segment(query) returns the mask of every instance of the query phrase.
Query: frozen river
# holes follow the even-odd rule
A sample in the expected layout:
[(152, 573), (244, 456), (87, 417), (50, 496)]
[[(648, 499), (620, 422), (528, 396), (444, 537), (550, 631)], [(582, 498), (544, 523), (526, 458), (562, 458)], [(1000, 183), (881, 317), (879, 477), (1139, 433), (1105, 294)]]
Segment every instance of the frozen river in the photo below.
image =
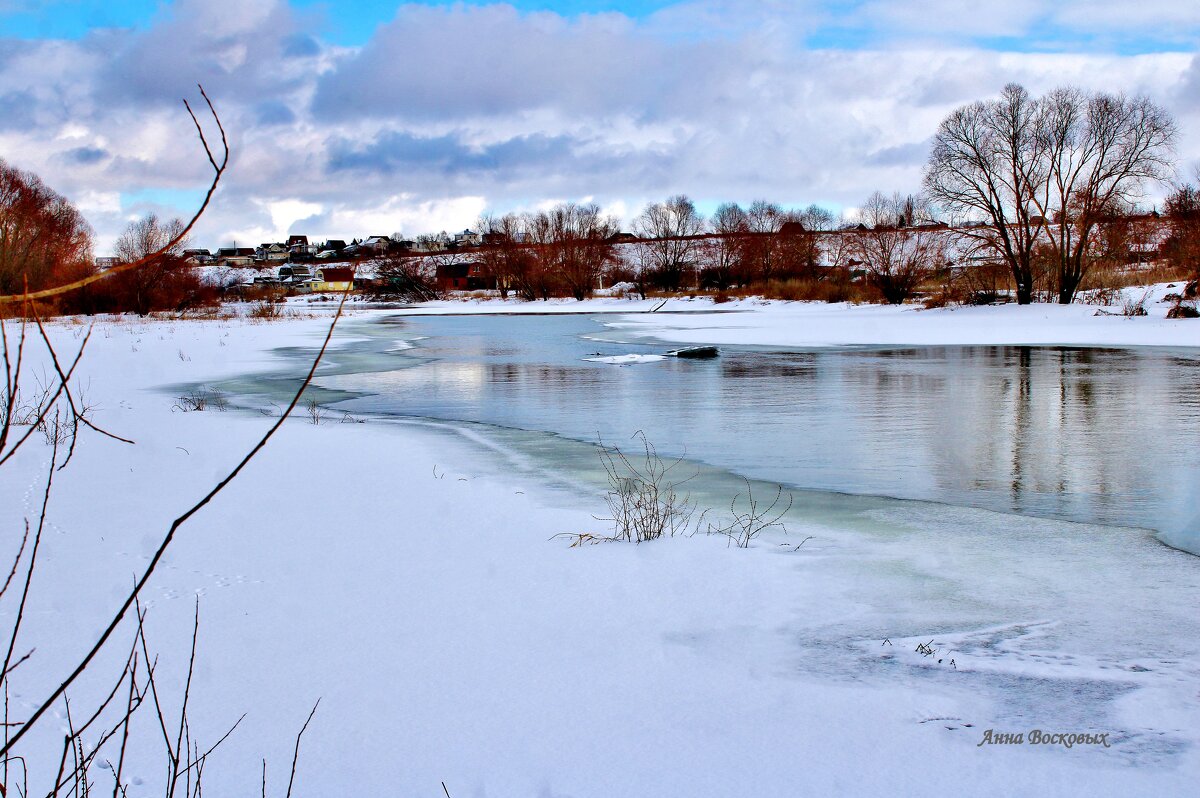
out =
[(507, 429), (544, 432), (576, 441), (620, 443), (640, 429), (664, 452), (757, 479), (797, 488), (932, 501), (1049, 518), (1153, 529), (1173, 541), (1200, 521), (1200, 353), (1190, 350), (1023, 347), (950, 347), (773, 351), (725, 347), (717, 360), (668, 359), (621, 366), (588, 358), (665, 352), (669, 346), (624, 342), (597, 317), (473, 317), (395, 318), (356, 329), (371, 336), (337, 352), (320, 386), (361, 395), (338, 406), (352, 411), (473, 422)]
[[(800, 672), (815, 678), (884, 684), (936, 682), (969, 703), (985, 700), (979, 724), (1111, 733), (1115, 748), (1087, 753), (1142, 764), (1167, 762), (1192, 745), (1200, 684), (1200, 559), (1163, 543), (1193, 547), (1200, 457), (1200, 354), (1193, 350), (1026, 347), (947, 347), (792, 351), (727, 347), (713, 360), (649, 359), (623, 366), (602, 359), (665, 353), (670, 346), (626, 338), (592, 316), (478, 316), (421, 318), (394, 316), (345, 326), (349, 341), (330, 354), (313, 395), (336, 411), (442, 427), (481, 444), (481, 469), (529, 471), (602, 507), (604, 477), (595, 442), (628, 446), (639, 429), (666, 455), (686, 457), (679, 472), (698, 507), (726, 508), (748, 479), (760, 497), (781, 486), (795, 497), (786, 535), (774, 532), (760, 543), (790, 557), (809, 535), (803, 556), (819, 558), (830, 596), (790, 631)], [(294, 372), (230, 382), (230, 391), (282, 397), (295, 381)], [(926, 658), (912, 649), (931, 641), (940, 655)], [(968, 686), (951, 678), (951, 668), (974, 674)], [(296, 349), (297, 365), (312, 352)]]

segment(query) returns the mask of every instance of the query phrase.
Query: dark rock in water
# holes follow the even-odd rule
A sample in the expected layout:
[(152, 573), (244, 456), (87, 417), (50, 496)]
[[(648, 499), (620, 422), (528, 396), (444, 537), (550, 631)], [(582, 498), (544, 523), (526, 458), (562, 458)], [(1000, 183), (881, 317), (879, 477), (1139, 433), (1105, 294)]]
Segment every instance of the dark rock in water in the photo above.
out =
[(670, 356), (681, 358), (704, 359), (717, 357), (719, 353), (719, 349), (714, 346), (696, 346), (678, 349), (667, 353)]

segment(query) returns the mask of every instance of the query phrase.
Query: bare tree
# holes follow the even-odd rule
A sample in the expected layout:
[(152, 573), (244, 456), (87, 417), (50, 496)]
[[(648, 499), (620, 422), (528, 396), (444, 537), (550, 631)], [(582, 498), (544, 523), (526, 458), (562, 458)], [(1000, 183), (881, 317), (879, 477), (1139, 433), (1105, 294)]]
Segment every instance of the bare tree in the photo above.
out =
[(704, 221), (687, 195), (676, 195), (661, 203), (653, 203), (647, 206), (635, 222), (635, 232), (643, 238), (647, 257), (647, 263), (653, 271), (654, 281), (666, 290), (678, 290), (683, 282), (684, 273), (695, 266), (699, 241), (695, 238), (704, 232)]
[(919, 284), (944, 263), (945, 238), (940, 229), (932, 229), (919, 223), (932, 220), (928, 201), (921, 197), (894, 195), (888, 196), (876, 191), (864, 203), (860, 211), (861, 227), (843, 233), (850, 255), (860, 262), (870, 283), (878, 289), (886, 302), (900, 304), (910, 296)]
[(524, 243), (525, 235), (523, 217), (510, 213), (498, 218), (489, 214), (480, 217), (478, 225), (482, 238), (482, 244), (479, 250), (479, 258), (486, 276), (494, 280), (502, 297), (507, 297), (509, 292), (514, 290), (525, 296), (523, 288), (529, 284), (527, 278), (531, 263), (531, 255)]
[(745, 242), (746, 265), (751, 271), (751, 278), (767, 282), (775, 276), (779, 246), (777, 235), (786, 220), (785, 215), (778, 204), (756, 199), (748, 208), (746, 214), (749, 235)]
[(1048, 190), (1045, 138), (1040, 133), (1040, 104), (1022, 87), (1009, 83), (998, 100), (973, 103), (955, 110), (941, 123), (925, 170), (924, 185), (930, 197), (950, 213), (983, 223), (980, 227), (963, 227), (963, 234), (986, 254), (993, 254), (1007, 264), (1015, 282), (1018, 304), (1029, 304), (1034, 296), (1032, 252), (1046, 220), (1037, 212)]
[(797, 220), (802, 223), (807, 230), (817, 232), (823, 232), (835, 230), (839, 219), (832, 211), (819, 205), (812, 204), (796, 215)]
[(736, 203), (726, 203), (718, 206), (708, 225), (715, 236), (705, 241), (698, 254), (702, 266), (701, 271), (702, 284), (722, 291), (744, 280), (746, 276), (746, 235), (749, 230), (749, 221), (745, 211)]
[(371, 262), (376, 279), (373, 291), (374, 295), (381, 298), (415, 302), (423, 302), (440, 298), (434, 277), (433, 269), (427, 262), (428, 258), (416, 257), (397, 252), (391, 252), (374, 258)]
[(1019, 304), (1032, 302), (1034, 290), (1034, 253), (1039, 243), (1049, 244), (1056, 264), (1058, 301), (1070, 302), (1088, 266), (1088, 253), (1097, 222), (1117, 204), (1133, 200), (1146, 182), (1163, 178), (1168, 170), (1176, 131), (1168, 113), (1144, 98), (1125, 98), (1061, 88), (1038, 100), (1019, 85), (1008, 84), (998, 100), (970, 104), (953, 111), (940, 125), (925, 172), (924, 185), (931, 198), (952, 214), (984, 223), (962, 231), (979, 249), (1004, 261), (1012, 272)]
[(1055, 260), (1059, 303), (1070, 304), (1091, 262), (1092, 240), (1101, 221), (1119, 215), (1139, 198), (1145, 182), (1165, 180), (1174, 169), (1171, 158), (1176, 131), (1170, 114), (1144, 97), (1130, 98), (1099, 93), (1091, 96), (1077, 89), (1066, 88), (1053, 91), (1042, 100), (1042, 135), (1045, 139), (1049, 190), (1033, 195), (1044, 202), (1037, 209), (1048, 222), (1049, 239)]
[[(816, 228), (810, 228), (806, 221), (809, 217), (807, 211), (802, 212), (788, 212), (783, 215), (783, 223), (775, 237), (775, 275), (781, 279), (796, 278), (814, 280), (820, 280), (825, 274), (822, 264), (822, 252), (819, 235)], [(822, 217), (817, 217), (812, 223), (823, 224), (827, 221)]]
[(0, 159), (0, 294), (15, 294), (25, 289), (36, 290), (54, 282), (63, 282), (93, 271), (91, 230), (80, 214), (68, 200), (43, 184), (36, 175), (16, 169)]
[(578, 205), (574, 203), (564, 203), (536, 214), (528, 220), (528, 231), (537, 261), (539, 295), (545, 298), (552, 294), (556, 283), (579, 301), (591, 295), (605, 269), (615, 261), (611, 237), (619, 230), (615, 219), (603, 217), (598, 206), (594, 204)]
[(1175, 189), (1165, 202), (1165, 214), (1169, 227), (1169, 234), (1163, 245), (1163, 254), (1171, 265), (1189, 275), (1195, 280), (1200, 280), (1200, 188), (1191, 184), (1184, 184)]
[[(129, 309), (143, 316), (154, 310), (164, 309), (164, 304), (173, 304), (170, 296), (179, 292), (168, 289), (183, 287), (177, 284), (185, 282), (187, 266), (182, 253), (189, 241), (183, 232), (184, 224), (179, 218), (163, 222), (152, 212), (141, 219), (129, 223), (116, 243), (114, 254), (120, 263), (129, 263), (139, 261), (154, 253), (160, 254), (143, 267), (117, 275), (109, 284), (114, 292), (120, 295), (117, 309)], [(198, 285), (198, 280), (193, 278), (190, 282)]]

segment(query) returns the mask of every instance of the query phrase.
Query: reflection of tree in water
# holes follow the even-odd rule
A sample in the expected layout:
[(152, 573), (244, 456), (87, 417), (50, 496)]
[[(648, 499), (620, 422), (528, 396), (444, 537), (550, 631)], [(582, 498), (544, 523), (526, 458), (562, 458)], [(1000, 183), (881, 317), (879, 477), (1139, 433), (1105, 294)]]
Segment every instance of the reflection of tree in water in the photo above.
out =
[(409, 323), (432, 336), (401, 356), (421, 358), (422, 364), (396, 379), (360, 387), (392, 398), (371, 400), (371, 408), (405, 407), (405, 412), (539, 430), (590, 441), (597, 431), (619, 437), (641, 428), (668, 452), (792, 486), (917, 498), (1077, 520), (1153, 526), (1164, 524), (1193, 470), (1200, 429), (1200, 358), (1152, 349), (1117, 350), (1027, 346), (983, 346), (759, 352), (728, 348), (712, 361), (665, 360), (626, 367), (583, 361), (599, 348), (616, 355), (621, 347), (574, 335), (589, 329), (575, 321), (475, 319)]
[(737, 380), (750, 379), (797, 379), (812, 380), (817, 377), (819, 367), (816, 354), (812, 353), (749, 353), (745, 354), (727, 355), (721, 360), (721, 376)]
[(1032, 423), (1031, 393), (1032, 389), (1030, 375), (1031, 352), (1029, 347), (1021, 347), (1016, 350), (1016, 358), (1012, 365), (1015, 370), (1014, 382), (1016, 394), (1014, 406), (1012, 473), (1011, 480), (1011, 496), (1014, 510), (1021, 511), (1025, 484), (1025, 461), (1028, 456), (1026, 450), (1029, 440)]

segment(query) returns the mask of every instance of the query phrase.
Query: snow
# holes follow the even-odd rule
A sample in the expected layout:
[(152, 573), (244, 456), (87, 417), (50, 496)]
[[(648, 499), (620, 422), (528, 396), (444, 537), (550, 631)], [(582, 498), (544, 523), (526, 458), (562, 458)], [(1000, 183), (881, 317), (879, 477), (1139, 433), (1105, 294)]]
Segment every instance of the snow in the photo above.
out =
[[(638, 336), (674, 343), (792, 347), (984, 345), (1153, 346), (1200, 347), (1200, 321), (1165, 319), (1169, 304), (1157, 300), (1169, 289), (1155, 285), (1146, 304), (1146, 317), (1123, 317), (1119, 306), (1037, 304), (939, 308), (928, 310), (916, 305), (889, 306), (741, 300), (716, 306), (720, 313), (686, 314), (644, 314), (608, 323), (610, 327)], [(678, 305), (668, 304), (665, 310), (674, 310)], [(1099, 310), (1115, 315), (1096, 315)]]
[[(262, 757), (268, 760), (269, 792), (282, 794), (296, 733), (317, 697), (323, 699), (301, 749), (295, 796), (438, 794), (444, 780), (452, 796), (910, 794), (931, 789), (979, 796), (1024, 794), (1183, 795), (1200, 778), (1200, 706), (1194, 657), (1156, 656), (1154, 639), (1143, 640), (1146, 657), (1073, 662), (1039, 646), (1055, 629), (1055, 596), (1127, 596), (1141, 580), (1195, 572), (1194, 558), (1159, 547), (1119, 572), (1093, 574), (1077, 541), (1048, 522), (1011, 519), (1013, 530), (1065, 555), (1027, 574), (991, 552), (986, 536), (940, 538), (917, 550), (915, 538), (815, 519), (786, 538), (815, 537), (799, 549), (768, 539), (744, 551), (707, 537), (571, 548), (556, 533), (604, 532), (602, 497), (567, 485), (445, 423), (309, 423), (301, 411), (222, 495), (187, 524), (147, 592), (150, 640), (160, 655), (164, 688), (180, 688), (195, 596), (200, 598), (201, 625), (192, 731), (211, 743), (244, 711), (247, 718), (204, 771), (211, 794), (257, 793)], [(282, 367), (275, 348), (319, 345), (329, 309), (322, 314), (270, 322), (102, 320), (94, 330), (78, 379), (97, 422), (137, 445), (85, 434), (70, 467), (56, 475), (50, 527), (22, 642), (38, 648), (12, 704), (19, 715), (58, 678), (107, 615), (173, 519), (224, 475), (273, 421), (255, 410), (179, 412), (171, 388)], [(989, 307), (931, 311), (886, 307), (673, 300), (655, 314), (612, 316), (615, 329), (671, 342), (792, 346), (964, 343), (1199, 346), (1200, 323), (1146, 318), (1096, 317), (1092, 306)], [(1128, 745), (1120, 756), (1096, 746), (978, 745), (999, 711), (976, 679), (1029, 678), (1052, 691), (1103, 678), (1120, 694), (1114, 717), (1064, 717), (1050, 732), (1102, 731), (1123, 724), (1177, 745), (1159, 756)], [(50, 449), (39, 437), (0, 473), (0, 521), (8, 531), (36, 511)], [(433, 302), (403, 313), (514, 312), (631, 313), (660, 303), (608, 299), (579, 303)], [(929, 590), (945, 591), (946, 621), (904, 618), (906, 596), (884, 588), (908, 571), (928, 574)], [(956, 626), (978, 592), (1010, 594), (1029, 608), (992, 626)], [(1191, 583), (1177, 596), (1144, 596), (1147, 615), (1193, 605)], [(84, 328), (70, 320), (50, 325), (59, 353), (74, 353)], [(159, 765), (142, 753), (133, 796), (153, 791)], [(54, 722), (31, 743), (34, 757), (58, 758)], [(914, 651), (924, 642), (959, 652), (953, 670)], [(336, 345), (355, 339), (354, 323), (395, 311), (361, 310), (347, 320)], [(881, 661), (882, 672), (843, 670), (837, 663), (860, 656)], [(1071, 616), (1070, 633), (1087, 635), (1087, 616)], [(44, 351), (31, 347), (32, 373), (47, 366)], [(969, 575), (982, 573), (995, 583), (972, 586)], [(980, 513), (980, 524), (1009, 523)]]
[(628, 314), (605, 324), (626, 335), (669, 343), (815, 348), (854, 346), (1021, 345), (1051, 345), (1093, 347), (1164, 346), (1200, 347), (1200, 320), (1164, 318), (1172, 303), (1161, 300), (1165, 294), (1181, 290), (1181, 284), (1159, 284), (1147, 287), (1124, 289), (1119, 298), (1137, 302), (1145, 299), (1146, 317), (1124, 317), (1122, 305), (1057, 304), (1005, 305), (925, 309), (919, 305), (888, 305), (779, 301), (752, 297), (715, 304), (708, 296), (638, 299), (599, 297), (587, 300), (559, 299), (532, 302), (468, 296), (418, 304), (398, 310), (399, 315), (520, 314)]
[(584, 359), (588, 361), (606, 363), (617, 365), (629, 365), (662, 361), (667, 357), (663, 355), (641, 354), (628, 354), (624, 355), (604, 356), (589, 357)]

